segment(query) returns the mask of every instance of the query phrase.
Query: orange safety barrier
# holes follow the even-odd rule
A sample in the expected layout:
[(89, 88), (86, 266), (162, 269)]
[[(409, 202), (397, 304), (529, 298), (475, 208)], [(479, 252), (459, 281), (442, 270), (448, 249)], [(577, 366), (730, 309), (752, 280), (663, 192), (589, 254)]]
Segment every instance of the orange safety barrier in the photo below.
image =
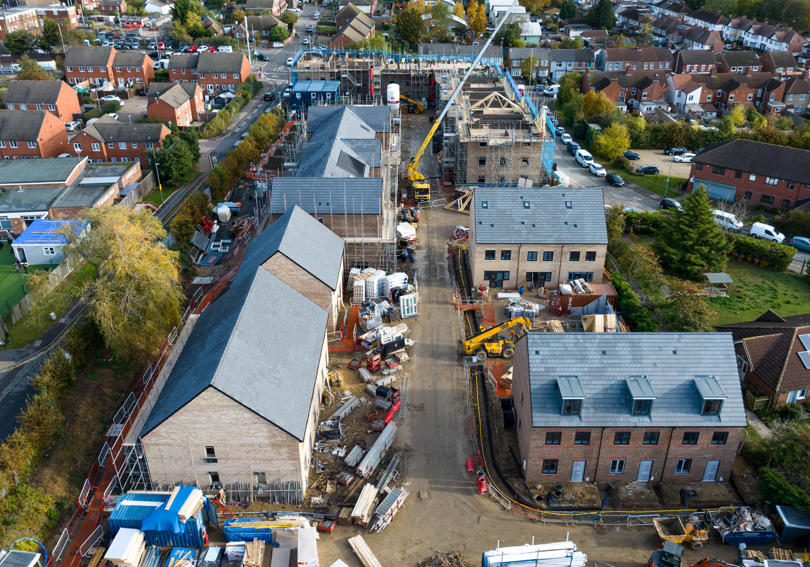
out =
[(331, 353), (346, 353), (353, 352), (358, 349), (355, 340), (356, 336), (355, 334), (359, 318), (359, 307), (350, 307), (347, 320), (345, 327), (341, 331), (341, 340), (328, 343), (328, 351)]

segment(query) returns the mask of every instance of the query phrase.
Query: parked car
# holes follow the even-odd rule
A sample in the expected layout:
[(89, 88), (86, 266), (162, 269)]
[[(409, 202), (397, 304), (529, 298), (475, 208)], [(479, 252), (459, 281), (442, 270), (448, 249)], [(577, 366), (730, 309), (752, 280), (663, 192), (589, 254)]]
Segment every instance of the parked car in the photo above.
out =
[(759, 222), (754, 222), (749, 231), (749, 235), (753, 237), (771, 241), (781, 244), (785, 239), (785, 235), (781, 233), (771, 225)]
[(670, 209), (675, 210), (680, 212), (683, 211), (683, 207), (680, 202), (670, 198), (665, 198), (660, 201), (659, 205), (659, 209)]
[(81, 128), (81, 123), (78, 121), (73, 120), (75, 121), (66, 122), (66, 130), (72, 132), (72, 131), (76, 131)]
[(581, 146), (576, 142), (572, 141), (571, 143), (567, 145), (568, 150), (570, 154), (575, 155), (576, 155), (577, 151), (579, 151)]
[(556, 97), (558, 93), (560, 88), (560, 84), (554, 84), (549, 86), (544, 89), (543, 93), (545, 96)]
[(217, 53), (218, 52), (227, 53), (232, 53), (233, 51), (233, 47), (229, 45), (221, 45), (216, 48)]
[(155, 42), (153, 41), (148, 44), (147, 48), (151, 50), (157, 49), (157, 42)]
[(310, 44), (310, 39), (306, 37), (302, 39), (302, 45), (304, 45), (306, 46)]
[(589, 169), (592, 174), (598, 177), (606, 177), (607, 173), (606, 169), (600, 164), (596, 162), (592, 161), (589, 166)]
[(803, 251), (810, 252), (810, 238), (802, 236), (794, 236), (789, 240), (787, 244), (793, 247)]
[(737, 231), (741, 230), (743, 227), (743, 223), (733, 214), (722, 210), (714, 209), (713, 212), (713, 220), (722, 228), (726, 230)]
[(632, 151), (628, 150), (628, 151), (624, 152), (623, 157), (624, 157), (629, 160), (640, 160), (641, 156), (638, 154)]
[(658, 167), (654, 165), (648, 164), (649, 165), (644, 165), (637, 168), (636, 172), (643, 175), (657, 175), (661, 172)]
[(587, 168), (593, 163), (593, 156), (588, 151), (583, 149), (578, 149), (575, 154), (575, 159), (578, 164), (582, 167)]
[(269, 57), (265, 54), (260, 52), (256, 52), (256, 59), (257, 59), (261, 61), (268, 61), (269, 59)]
[(294, 62), (294, 58), (292, 57), (288, 57), (286, 63), (287, 66), (293, 66)]
[(613, 173), (608, 173), (605, 178), (607, 183), (613, 186), (620, 187), (624, 186), (625, 183), (622, 177), (618, 175)]
[(319, 11), (315, 11), (313, 14), (313, 18), (316, 20), (318, 20), (320, 16), (320, 12)]
[(123, 100), (121, 98), (115, 95), (106, 95), (100, 98), (101, 103), (102, 102), (116, 102), (120, 104)]
[(166, 45), (165, 42), (162, 41), (157, 43), (157, 49), (160, 50), (164, 50), (166, 49)]
[(668, 149), (664, 151), (664, 154), (670, 156), (675, 156), (687, 153), (687, 149), (684, 147), (674, 147)]
[(211, 53), (216, 52), (217, 52), (217, 47), (215, 46), (209, 46), (207, 49), (207, 51)]
[(689, 152), (687, 152), (682, 154), (673, 156), (672, 161), (676, 163), (691, 163), (692, 159), (696, 154)]
[(118, 113), (107, 113), (106, 116), (108, 116), (115, 120), (118, 120), (119, 118), (119, 117)]
[(272, 48), (276, 48), (276, 49), (285, 47), (283, 46), (285, 45), (281, 42), (273, 42), (272, 44)]
[(572, 136), (568, 133), (564, 133), (561, 137), (561, 141), (565, 144), (567, 144), (571, 142), (572, 140)]
[(561, 136), (566, 132), (565, 128), (562, 126), (557, 126), (556, 129), (556, 133)]
[(299, 14), (301, 11), (301, 9), (297, 8), (289, 8), (286, 10), (292, 13)]

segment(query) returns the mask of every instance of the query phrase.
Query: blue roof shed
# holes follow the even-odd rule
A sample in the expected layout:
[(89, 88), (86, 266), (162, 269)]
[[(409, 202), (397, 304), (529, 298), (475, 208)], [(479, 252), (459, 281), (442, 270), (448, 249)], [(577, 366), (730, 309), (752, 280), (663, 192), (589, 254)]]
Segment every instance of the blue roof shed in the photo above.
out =
[(48, 264), (57, 265), (64, 259), (63, 246), (67, 243), (66, 230), (73, 230), (76, 234), (80, 234), (89, 228), (89, 220), (63, 219), (36, 219), (12, 242), (12, 248), (16, 257), (20, 262), (34, 265), (39, 264)]
[(307, 80), (302, 80), (295, 83), (292, 89), (291, 103), (295, 107), (308, 107), (309, 105), (324, 101), (328, 103), (335, 103), (338, 97), (340, 84), (339, 81)]

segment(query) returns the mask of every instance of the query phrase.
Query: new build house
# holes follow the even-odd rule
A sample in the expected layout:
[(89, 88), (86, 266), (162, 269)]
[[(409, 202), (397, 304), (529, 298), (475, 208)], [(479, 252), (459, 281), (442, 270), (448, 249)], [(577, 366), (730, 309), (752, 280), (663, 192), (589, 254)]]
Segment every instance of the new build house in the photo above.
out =
[(607, 232), (605, 220), (603, 190), (599, 188), (560, 189), (556, 188), (527, 189), (523, 188), (481, 186), (475, 189), (471, 213), (469, 247), (470, 266), (474, 285), (485, 283), (494, 288), (526, 286), (538, 288), (544, 286), (556, 288), (559, 283), (580, 278), (588, 282), (601, 283), (607, 247)]
[(4, 101), (8, 110), (48, 110), (64, 122), (74, 121), (74, 115), (81, 114), (81, 110), (77, 93), (63, 81), (15, 80), (10, 82)]
[(517, 341), (513, 369), (512, 396), (516, 410), (517, 433), (525, 480), (550, 484), (570, 481), (613, 482), (687, 482), (728, 480), (747, 423), (731, 335), (727, 333), (557, 333), (531, 332)]
[(205, 92), (210, 94), (225, 91), (233, 92), (238, 85), (244, 83), (250, 76), (250, 67), (247, 57), (242, 53), (214, 53), (204, 52), (174, 55), (170, 58), (169, 69), (169, 79), (175, 83), (198, 83)]
[(65, 124), (54, 114), (46, 110), (0, 110), (0, 159), (31, 159), (55, 157), (64, 152), (67, 145), (67, 134)]

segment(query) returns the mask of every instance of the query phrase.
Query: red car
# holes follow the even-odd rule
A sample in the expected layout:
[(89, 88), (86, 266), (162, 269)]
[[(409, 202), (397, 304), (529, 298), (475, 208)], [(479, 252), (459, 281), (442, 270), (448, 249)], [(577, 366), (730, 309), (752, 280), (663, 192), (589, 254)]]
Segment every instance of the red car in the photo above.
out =
[(198, 51), (198, 47), (197, 45), (193, 45), (189, 48), (189, 52), (194, 53)]
[(215, 46), (211, 46), (209, 47), (208, 47), (207, 51), (212, 53), (217, 51), (217, 47)]
[(166, 49), (165, 42), (158, 42), (157, 44), (157, 48), (160, 50), (164, 50)]

